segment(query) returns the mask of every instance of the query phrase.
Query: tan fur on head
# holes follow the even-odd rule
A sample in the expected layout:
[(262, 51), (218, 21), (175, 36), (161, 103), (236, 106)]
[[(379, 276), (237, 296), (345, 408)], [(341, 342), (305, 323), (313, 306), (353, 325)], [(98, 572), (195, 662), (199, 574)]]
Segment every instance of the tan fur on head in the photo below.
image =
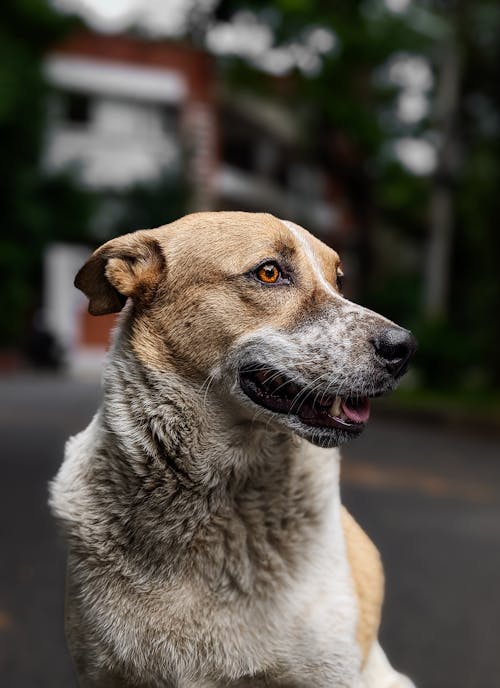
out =
[(93, 315), (103, 315), (120, 311), (129, 296), (138, 302), (150, 301), (160, 278), (165, 262), (159, 243), (152, 235), (153, 230), (140, 230), (111, 240), (95, 251), (91, 257), (80, 270), (75, 279), (75, 286), (89, 297), (89, 312)]

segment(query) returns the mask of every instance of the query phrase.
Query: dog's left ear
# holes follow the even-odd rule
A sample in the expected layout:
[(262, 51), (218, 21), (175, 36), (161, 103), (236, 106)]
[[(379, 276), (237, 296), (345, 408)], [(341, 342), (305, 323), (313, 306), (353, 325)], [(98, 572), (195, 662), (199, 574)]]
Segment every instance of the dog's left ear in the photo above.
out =
[(118, 312), (123, 308), (128, 297), (137, 303), (147, 302), (153, 295), (161, 278), (165, 265), (165, 259), (159, 243), (150, 230), (141, 230), (113, 239), (97, 249), (76, 275), (74, 285), (89, 297), (89, 312), (93, 315), (101, 315)]

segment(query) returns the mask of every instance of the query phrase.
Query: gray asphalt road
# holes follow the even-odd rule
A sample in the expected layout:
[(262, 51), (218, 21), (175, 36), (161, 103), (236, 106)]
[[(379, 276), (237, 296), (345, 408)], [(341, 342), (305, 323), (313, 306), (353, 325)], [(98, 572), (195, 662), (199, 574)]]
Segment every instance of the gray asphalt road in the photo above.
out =
[[(500, 452), (498, 438), (477, 436), (431, 427), (378, 419), (374, 420), (363, 437), (346, 448), (343, 469), (343, 499), (379, 546), (386, 566), (387, 596), (381, 638), (393, 662), (413, 676), (421, 688), (491, 688), (500, 685), (500, 591)], [(0, 542), (0, 686), (11, 688), (67, 688), (75, 685), (64, 643), (62, 623), (64, 552), (46, 507), (47, 482), (59, 466), (66, 437), (84, 427), (96, 407), (99, 394), (97, 385), (39, 376), (0, 380)]]

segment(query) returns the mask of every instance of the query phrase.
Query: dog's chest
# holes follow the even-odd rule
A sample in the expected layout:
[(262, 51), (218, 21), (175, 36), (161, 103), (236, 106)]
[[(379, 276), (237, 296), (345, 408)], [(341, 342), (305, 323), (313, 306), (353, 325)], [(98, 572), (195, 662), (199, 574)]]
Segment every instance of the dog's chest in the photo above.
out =
[(252, 642), (255, 628), (260, 636), (261, 661), (268, 675), (268, 685), (273, 685), (271, 677), (276, 674), (276, 685), (301, 686), (354, 686), (360, 663), (359, 649), (356, 642), (357, 604), (345, 552), (344, 540), (339, 517), (339, 505), (335, 497), (331, 502), (313, 542), (308, 543), (302, 564), (288, 583), (277, 592), (276, 598), (272, 603), (268, 601), (256, 607), (254, 620), (249, 620), (247, 628), (253, 630), (247, 636)]
[[(262, 685), (273, 686), (354, 686), (359, 672), (360, 656), (356, 641), (357, 605), (347, 558), (340, 517), (337, 466), (330, 463), (323, 472), (323, 482), (309, 485), (313, 495), (315, 508), (314, 526), (300, 532), (300, 522), (289, 524), (286, 536), (296, 555), (295, 564), (269, 584), (269, 590), (256, 592), (214, 605), (199, 626), (200, 640), (210, 637), (221, 649), (206, 659), (217, 675), (225, 676), (223, 686), (244, 686), (251, 676), (262, 676)], [(262, 559), (262, 580), (266, 580), (268, 562)], [(253, 682), (247, 685), (261, 685)]]
[[(347, 687), (355, 685), (360, 661), (356, 639), (357, 606), (345, 551), (338, 491), (338, 458), (311, 447), (315, 456), (301, 456), (300, 466), (309, 465), (316, 467), (310, 473), (291, 478), (263, 500), (264, 485), (239, 504), (241, 518), (237, 527), (229, 528), (228, 519), (219, 514), (222, 526), (214, 527), (211, 538), (193, 544), (193, 550), (200, 548), (202, 567), (191, 580), (188, 573), (174, 578), (170, 583), (148, 586), (147, 592), (109, 571), (102, 586), (102, 578), (89, 577), (85, 560), (77, 565), (84, 575), (75, 580), (79, 599), (85, 600), (85, 630), (76, 608), (78, 633), (84, 632), (97, 653), (91, 663), (119, 667), (123, 674), (152, 685), (209, 686), (239, 687), (246, 685), (286, 686)], [(282, 535), (276, 539), (266, 525), (270, 512), (263, 507), (268, 498), (275, 502), (273, 524), (280, 509), (277, 495), (285, 492)], [(281, 570), (273, 559), (282, 560)]]
[[(187, 625), (191, 630), (191, 648), (196, 650), (188, 654), (175, 654), (179, 665), (178, 681), (180, 687), (242, 688), (246, 686), (258, 687), (317, 688), (351, 688), (356, 685), (360, 664), (360, 655), (356, 640), (357, 607), (346, 559), (337, 505), (333, 501), (315, 541), (304, 551), (303, 564), (287, 582), (282, 582), (272, 595), (240, 599), (231, 603), (195, 600)], [(206, 680), (208, 676), (220, 677), (210, 682)], [(196, 626), (191, 622), (196, 616)]]

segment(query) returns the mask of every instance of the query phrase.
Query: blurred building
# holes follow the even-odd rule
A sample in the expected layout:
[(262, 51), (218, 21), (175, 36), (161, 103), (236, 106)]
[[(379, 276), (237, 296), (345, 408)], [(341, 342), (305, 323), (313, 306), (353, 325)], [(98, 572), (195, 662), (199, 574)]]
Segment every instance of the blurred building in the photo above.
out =
[[(302, 148), (298, 125), (292, 113), (275, 104), (252, 96), (229, 93), (219, 83), (211, 55), (183, 43), (95, 33), (84, 31), (72, 36), (49, 53), (43, 66), (51, 87), (44, 165), (48, 172), (73, 168), (81, 184), (102, 194), (124, 190), (136, 183), (156, 180), (162, 173), (180, 171), (185, 165), (191, 190), (191, 209), (267, 211), (302, 223), (328, 243), (348, 251), (353, 239), (353, 216), (338, 181), (317, 165), (311, 164)], [(108, 339), (111, 319), (106, 324), (85, 314), (85, 303), (77, 294), (68, 292), (66, 280), (58, 287), (58, 275), (64, 280), (82, 256), (82, 249), (57, 246), (47, 254), (47, 270), (52, 274), (45, 304), (46, 320), (67, 351), (69, 367), (78, 371), (98, 367)]]
[(188, 145), (193, 187), (200, 190), (196, 205), (208, 203), (212, 177), (216, 166), (216, 132), (213, 65), (209, 55), (182, 44), (140, 40), (127, 37), (81, 32), (55, 47), (45, 60), (45, 74), (53, 89), (49, 107), (49, 127), (46, 138), (45, 165), (49, 171), (74, 166), (82, 183), (95, 190), (124, 189), (135, 183), (155, 179), (165, 170), (178, 168), (182, 164), (183, 148)]

